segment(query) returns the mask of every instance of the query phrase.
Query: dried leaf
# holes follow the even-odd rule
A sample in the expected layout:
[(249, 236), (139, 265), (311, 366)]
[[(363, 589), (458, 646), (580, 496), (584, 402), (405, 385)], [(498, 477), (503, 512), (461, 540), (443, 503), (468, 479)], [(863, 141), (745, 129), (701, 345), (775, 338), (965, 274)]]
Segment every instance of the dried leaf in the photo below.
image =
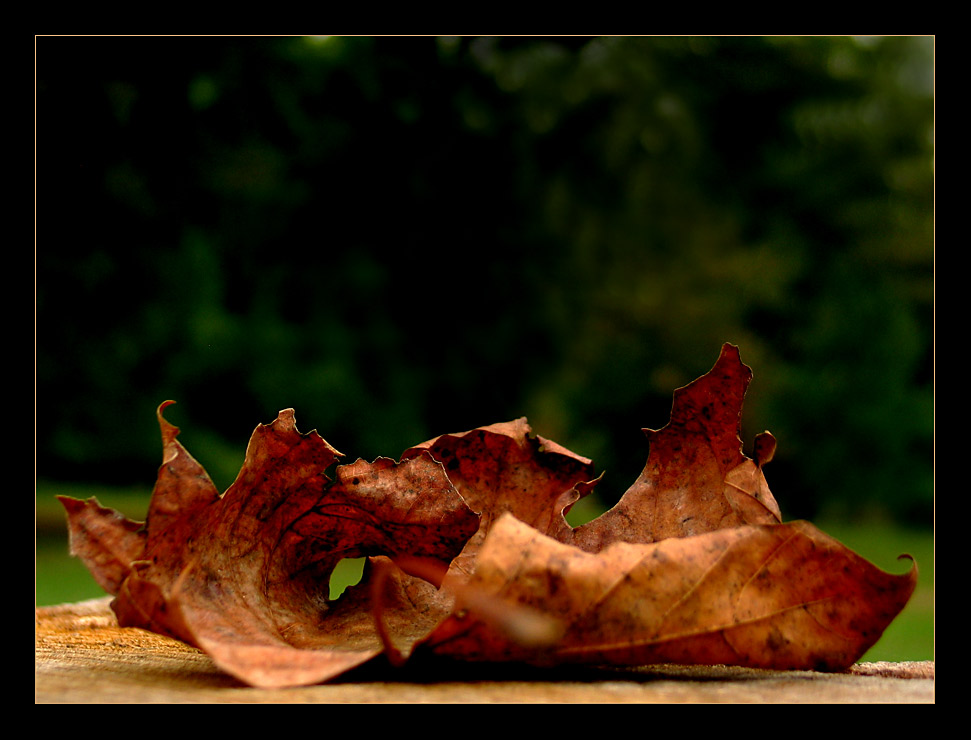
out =
[(66, 509), (68, 517), (71, 554), (83, 560), (100, 586), (108, 593), (117, 593), (121, 583), (130, 575), (132, 561), (139, 559), (144, 550), (145, 534), (140, 523), (130, 521), (116, 511), (103, 507), (93, 498), (84, 502), (69, 497), (59, 496), (60, 500)]
[[(336, 467), (336, 479), (331, 483), (323, 473), (340, 454), (315, 433), (298, 433), (290, 410), (282, 411), (274, 423), (257, 427), (250, 442), (242, 470), (224, 496), (219, 497), (205, 473), (175, 438), (179, 431), (162, 417), (163, 404), (158, 413), (166, 453), (146, 520), (143, 552), (132, 553), (130, 523), (88, 501), (84, 507), (66, 501), (69, 511), (85, 510), (85, 517), (71, 516), (73, 541), (82, 521), (98, 520), (102, 534), (96, 548), (85, 535), (84, 562), (96, 573), (103, 558), (94, 550), (111, 551), (120, 540), (132, 561), (129, 572), (115, 589), (113, 607), (122, 626), (135, 626), (178, 637), (205, 650), (224, 670), (253, 685), (274, 686), (313, 683), (330, 678), (381, 653), (384, 647), (372, 620), (365, 585), (335, 606), (328, 600), (328, 580), (336, 564), (345, 557), (406, 555), (449, 563), (479, 525), (477, 519), (451, 485), (441, 466), (425, 454), (399, 464), (386, 458)], [(411, 643), (427, 633), (442, 615), (426, 616), (403, 594), (389, 609)]]
[(539, 649), (510, 639), (510, 631), (469, 604), (446, 620), (421, 647), (437, 654), (472, 660), (517, 660), (546, 664), (570, 662), (622, 665), (666, 663), (721, 664), (778, 669), (843, 670), (860, 658), (907, 602), (916, 583), (916, 566), (905, 575), (886, 574), (808, 523), (746, 525), (683, 538), (671, 538), (651, 544), (615, 543), (594, 554), (560, 543), (505, 514), (493, 527), (479, 554), (477, 569), (469, 584), (483, 597), (529, 610), (558, 624), (563, 637)]
[(474, 570), (477, 551), (494, 521), (504, 513), (511, 513), (537, 530), (546, 533), (561, 532), (568, 528), (563, 514), (580, 497), (588, 494), (595, 484), (592, 461), (576, 454), (555, 443), (533, 434), (525, 418), (492, 425), (457, 434), (446, 434), (404, 451), (402, 460), (421, 454), (428, 454), (443, 464), (451, 480), (464, 499), (480, 518), (479, 529), (453, 563), (451, 573), (468, 575)]
[[(597, 484), (591, 461), (533, 433), (525, 419), (448, 434), (408, 449), (398, 462), (385, 458), (336, 466), (340, 454), (315, 433), (299, 433), (290, 409), (254, 431), (237, 481), (221, 497), (204, 470), (177, 441), (178, 430), (157, 413), (163, 440), (163, 460), (144, 527), (96, 503), (62, 498), (70, 521), (71, 547), (110, 594), (120, 623), (180, 638), (205, 650), (222, 669), (256, 687), (300, 685), (328, 680), (383, 653), (394, 665), (404, 663), (415, 649), (465, 660), (519, 660), (542, 664), (574, 662), (634, 665), (659, 662), (726, 663), (755, 667), (845, 669), (876, 641), (913, 592), (917, 566), (904, 576), (884, 573), (804, 521), (785, 524), (762, 470), (773, 457), (777, 441), (768, 431), (756, 436), (752, 460), (743, 454), (739, 432), (743, 399), (752, 376), (734, 346), (725, 344), (712, 371), (675, 392), (670, 422), (661, 430), (646, 430), (651, 446), (644, 470), (614, 508), (588, 524), (572, 529), (563, 515)], [(368, 556), (364, 579), (333, 602), (327, 597), (330, 575), (341, 558)]]
[(560, 535), (559, 539), (593, 553), (614, 542), (655, 542), (671, 537), (682, 537), (745, 524), (776, 523), (782, 520), (779, 508), (766, 483), (760, 466), (743, 455), (739, 434), (742, 403), (753, 373), (741, 363), (737, 347), (726, 343), (712, 371), (692, 383), (676, 391), (669, 423), (659, 431), (644, 429), (650, 441), (650, 453), (644, 469), (616, 506), (592, 522)]

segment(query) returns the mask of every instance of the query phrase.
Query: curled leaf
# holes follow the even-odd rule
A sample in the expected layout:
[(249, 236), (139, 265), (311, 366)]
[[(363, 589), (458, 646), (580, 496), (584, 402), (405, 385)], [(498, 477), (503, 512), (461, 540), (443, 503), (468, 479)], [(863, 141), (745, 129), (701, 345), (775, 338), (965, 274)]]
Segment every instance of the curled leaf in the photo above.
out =
[[(126, 575), (114, 563), (104, 580), (116, 596), (113, 606), (121, 625), (141, 627), (177, 637), (206, 650), (224, 670), (253, 685), (274, 686), (313, 683), (332, 677), (381, 653), (383, 647), (372, 620), (364, 586), (336, 605), (328, 599), (329, 576), (338, 562), (346, 557), (410, 555), (450, 562), (478, 526), (478, 520), (454, 489), (440, 465), (426, 454), (398, 463), (381, 457), (372, 464), (361, 461), (337, 467), (333, 483), (323, 473), (340, 454), (315, 433), (301, 434), (295, 427), (292, 410), (282, 411), (273, 423), (256, 427), (240, 475), (222, 497), (176, 438), (178, 431), (161, 417), (165, 404), (158, 411), (164, 446), (163, 461), (138, 553), (130, 533), (136, 525), (89, 503), (84, 508), (86, 519), (97, 518), (104, 532), (97, 549), (88, 543), (82, 556), (92, 572), (101, 572), (104, 556), (94, 551), (111, 552), (119, 541), (131, 563)], [(405, 642), (412, 643), (433, 627), (438, 615), (429, 616), (403, 595), (395, 604), (396, 624), (406, 626)], [(71, 532), (81, 528), (76, 515)], [(69, 512), (79, 505), (67, 502)]]
[(130, 573), (132, 562), (140, 557), (144, 550), (145, 534), (140, 523), (130, 521), (116, 511), (101, 506), (95, 497), (84, 501), (64, 496), (58, 496), (68, 515), (70, 553), (84, 561), (97, 582), (106, 592), (114, 594)]
[(479, 554), (478, 567), (469, 584), (498, 602), (531, 609), (563, 625), (563, 638), (541, 649), (519, 643), (496, 626), (490, 613), (478, 613), (473, 605), (452, 615), (422, 644), (422, 649), (470, 660), (516, 660), (547, 664), (568, 662), (622, 665), (665, 663), (722, 664), (779, 669), (836, 670), (847, 668), (872, 646), (907, 601), (916, 583), (916, 567), (900, 576), (880, 570), (806, 522), (770, 525), (748, 525), (647, 544), (615, 543), (593, 554), (548, 538), (507, 514), (494, 525)]
[[(439, 437), (408, 449), (398, 462), (387, 458), (338, 465), (341, 454), (315, 432), (299, 433), (290, 408), (253, 432), (239, 476), (223, 495), (177, 439), (179, 431), (158, 412), (164, 454), (144, 525), (97, 504), (61, 497), (68, 515), (71, 547), (110, 594), (119, 623), (177, 637), (206, 651), (223, 670), (254, 686), (291, 686), (326, 681), (381, 654), (399, 666), (417, 649), (464, 660), (516, 660), (544, 664), (721, 663), (763, 668), (841, 670), (870, 648), (909, 599), (916, 582), (916, 566), (903, 576), (885, 573), (806, 522), (785, 523), (764, 476), (777, 444), (769, 431), (755, 437), (752, 460), (744, 455), (739, 435), (742, 403), (753, 373), (728, 343), (710, 372), (675, 392), (669, 424), (658, 430), (645, 429), (651, 445), (644, 469), (616, 506), (595, 520), (573, 529), (563, 515), (598, 483), (591, 461), (533, 433), (524, 418)], [(362, 581), (331, 601), (328, 580), (342, 558), (368, 557)]]

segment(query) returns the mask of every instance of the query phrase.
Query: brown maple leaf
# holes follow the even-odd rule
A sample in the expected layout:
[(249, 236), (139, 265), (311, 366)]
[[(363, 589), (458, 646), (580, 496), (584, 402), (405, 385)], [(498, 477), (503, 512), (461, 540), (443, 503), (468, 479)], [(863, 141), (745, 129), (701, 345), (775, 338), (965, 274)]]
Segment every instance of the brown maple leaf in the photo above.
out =
[[(144, 528), (100, 506), (95, 502), (61, 498), (69, 513), (72, 552), (83, 559), (105, 589), (117, 596), (112, 605), (121, 626), (140, 627), (176, 637), (204, 649), (222, 669), (255, 686), (278, 686), (316, 683), (380, 655), (385, 646), (373, 623), (365, 584), (336, 604), (328, 601), (329, 574), (344, 557), (384, 556), (436, 561), (446, 566), (478, 527), (478, 520), (451, 485), (440, 464), (426, 454), (398, 463), (386, 458), (338, 466), (332, 482), (323, 473), (340, 454), (315, 433), (298, 433), (291, 410), (283, 411), (273, 423), (256, 427), (240, 475), (221, 497), (204, 471), (176, 439), (179, 430), (162, 417), (163, 403), (158, 412), (165, 452)], [(385, 604), (384, 616), (394, 621), (396, 638), (412, 643), (426, 634), (444, 616), (419, 607), (399, 588), (397, 600)]]
[(595, 484), (592, 462), (541, 436), (534, 436), (526, 418), (521, 418), (510, 422), (495, 424), (456, 434), (446, 434), (406, 450), (402, 456), (403, 460), (422, 454), (429, 454), (444, 465), (449, 477), (466, 502), (480, 517), (479, 529), (452, 564), (451, 573), (468, 575), (475, 569), (477, 552), (494, 521), (507, 512), (543, 533), (561, 532), (567, 525), (563, 513), (577, 500), (590, 492)]
[[(915, 586), (916, 568), (901, 577), (882, 572), (804, 521), (784, 525), (761, 468), (773, 455), (776, 441), (767, 431), (755, 439), (755, 460), (744, 456), (739, 435), (741, 408), (752, 373), (728, 344), (710, 372), (675, 393), (670, 422), (661, 431), (647, 430), (651, 448), (644, 470), (614, 508), (586, 525), (572, 529), (563, 515), (596, 485), (591, 461), (533, 433), (524, 419), (441, 436), (405, 451), (399, 463), (387, 459), (336, 466), (333, 482), (323, 473), (341, 455), (315, 433), (299, 434), (290, 409), (254, 432), (240, 476), (221, 497), (201, 467), (174, 438), (179, 431), (158, 414), (165, 454), (144, 527), (96, 504), (61, 498), (69, 514), (72, 547), (110, 594), (120, 623), (173, 635), (203, 649), (226, 671), (255, 686), (282, 686), (321, 682), (383, 653), (394, 663), (403, 663), (414, 649), (467, 660), (520, 660), (538, 663), (584, 662), (633, 665), (653, 662), (722, 663), (778, 668), (845, 669), (872, 645), (906, 602)], [(333, 602), (326, 597), (330, 574), (340, 558), (366, 556), (370, 558), (363, 581)]]
[[(848, 667), (872, 646), (908, 600), (916, 583), (916, 568), (901, 576), (886, 574), (804, 521), (782, 525), (780, 510), (766, 483), (762, 467), (774, 456), (776, 441), (768, 431), (755, 437), (755, 461), (744, 456), (739, 435), (742, 403), (753, 373), (741, 362), (736, 347), (726, 344), (711, 372), (675, 392), (670, 422), (661, 431), (647, 430), (651, 450), (644, 470), (615, 507), (575, 530), (561, 517), (533, 513), (530, 487), (518, 484), (518, 466), (511, 473), (491, 455), (472, 454), (453, 466), (459, 474), (455, 485), (468, 496), (470, 479), (487, 494), (475, 496), (481, 517), (471, 578), (461, 584), (457, 609), (419, 648), (468, 660), (524, 660), (543, 663), (578, 662), (636, 665), (661, 662), (737, 664), (750, 667), (836, 670)], [(541, 501), (554, 502), (555, 514), (593, 488), (584, 467), (567, 476), (544, 475)], [(448, 448), (443, 456), (433, 444), (422, 447), (443, 461), (459, 459), (472, 450)], [(573, 454), (557, 446), (558, 456), (545, 456), (544, 469), (565, 464)], [(509, 491), (490, 511), (489, 489)], [(544, 444), (535, 444), (527, 466), (536, 466)], [(491, 430), (509, 434), (509, 429), (498, 425)]]
[[(540, 664), (579, 663), (610, 665), (643, 665), (660, 663), (723, 664), (786, 670), (840, 670), (848, 668), (870, 648), (909, 599), (916, 581), (916, 568), (901, 576), (885, 573), (806, 522), (770, 525), (745, 525), (682, 538), (671, 538), (648, 544), (614, 543), (593, 554), (542, 535), (507, 514), (495, 524), (480, 551), (476, 571), (466, 587), (476, 595), (476, 601), (464, 601), (418, 649), (465, 660), (515, 660)], [(538, 645), (515, 639), (515, 629), (494, 615), (505, 613), (502, 604), (547, 621), (544, 628), (557, 639)], [(489, 604), (482, 612), (477, 603)]]
[(759, 447), (766, 448), (758, 462), (751, 460), (742, 453), (740, 426), (742, 403), (752, 376), (751, 369), (741, 363), (737, 347), (725, 344), (713, 369), (692, 383), (676, 391), (669, 424), (659, 431), (644, 429), (650, 441), (650, 454), (641, 475), (610, 511), (571, 532), (562, 532), (558, 538), (593, 553), (617, 541), (647, 543), (674, 537), (682, 537), (745, 524), (773, 524), (781, 521), (781, 512), (765, 481), (761, 466), (770, 459), (775, 440), (767, 431), (759, 437)]

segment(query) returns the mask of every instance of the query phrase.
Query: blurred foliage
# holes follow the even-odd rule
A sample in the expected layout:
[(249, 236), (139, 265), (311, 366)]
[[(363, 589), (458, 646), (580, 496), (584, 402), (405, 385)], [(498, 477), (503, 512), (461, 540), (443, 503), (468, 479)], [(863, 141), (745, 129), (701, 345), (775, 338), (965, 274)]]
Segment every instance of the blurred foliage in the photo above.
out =
[(154, 408), (166, 398), (180, 402), (166, 416), (184, 430), (181, 440), (224, 488), (236, 475), (251, 429), (293, 406), (301, 430), (315, 429), (351, 459), (391, 456), (428, 437), (527, 415), (535, 431), (593, 459), (608, 474), (597, 492), (608, 505), (634, 480), (648, 454), (641, 428), (666, 424), (673, 390), (709, 370), (725, 340), (736, 344), (755, 374), (743, 417), (743, 442), (769, 427), (781, 444), (767, 476), (787, 518), (873, 513), (931, 524), (933, 502), (933, 38), (792, 37), (425, 38), (39, 37), (37, 41), (36, 331), (37, 475), (47, 480), (152, 485), (160, 451)]

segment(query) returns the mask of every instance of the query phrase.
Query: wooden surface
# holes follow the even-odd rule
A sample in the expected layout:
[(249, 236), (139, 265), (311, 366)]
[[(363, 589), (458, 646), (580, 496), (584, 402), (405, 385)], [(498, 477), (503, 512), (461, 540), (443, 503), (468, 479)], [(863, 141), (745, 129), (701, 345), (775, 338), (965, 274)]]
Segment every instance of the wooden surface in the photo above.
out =
[(559, 669), (544, 671), (517, 666), (424, 666), (396, 669), (378, 663), (358, 670), (333, 683), (272, 691), (247, 687), (219, 671), (205, 654), (181, 643), (142, 630), (118, 627), (107, 598), (35, 610), (35, 703), (676, 703), (934, 703), (934, 662), (861, 663), (844, 673), (782, 672), (715, 666), (652, 666), (629, 670)]

